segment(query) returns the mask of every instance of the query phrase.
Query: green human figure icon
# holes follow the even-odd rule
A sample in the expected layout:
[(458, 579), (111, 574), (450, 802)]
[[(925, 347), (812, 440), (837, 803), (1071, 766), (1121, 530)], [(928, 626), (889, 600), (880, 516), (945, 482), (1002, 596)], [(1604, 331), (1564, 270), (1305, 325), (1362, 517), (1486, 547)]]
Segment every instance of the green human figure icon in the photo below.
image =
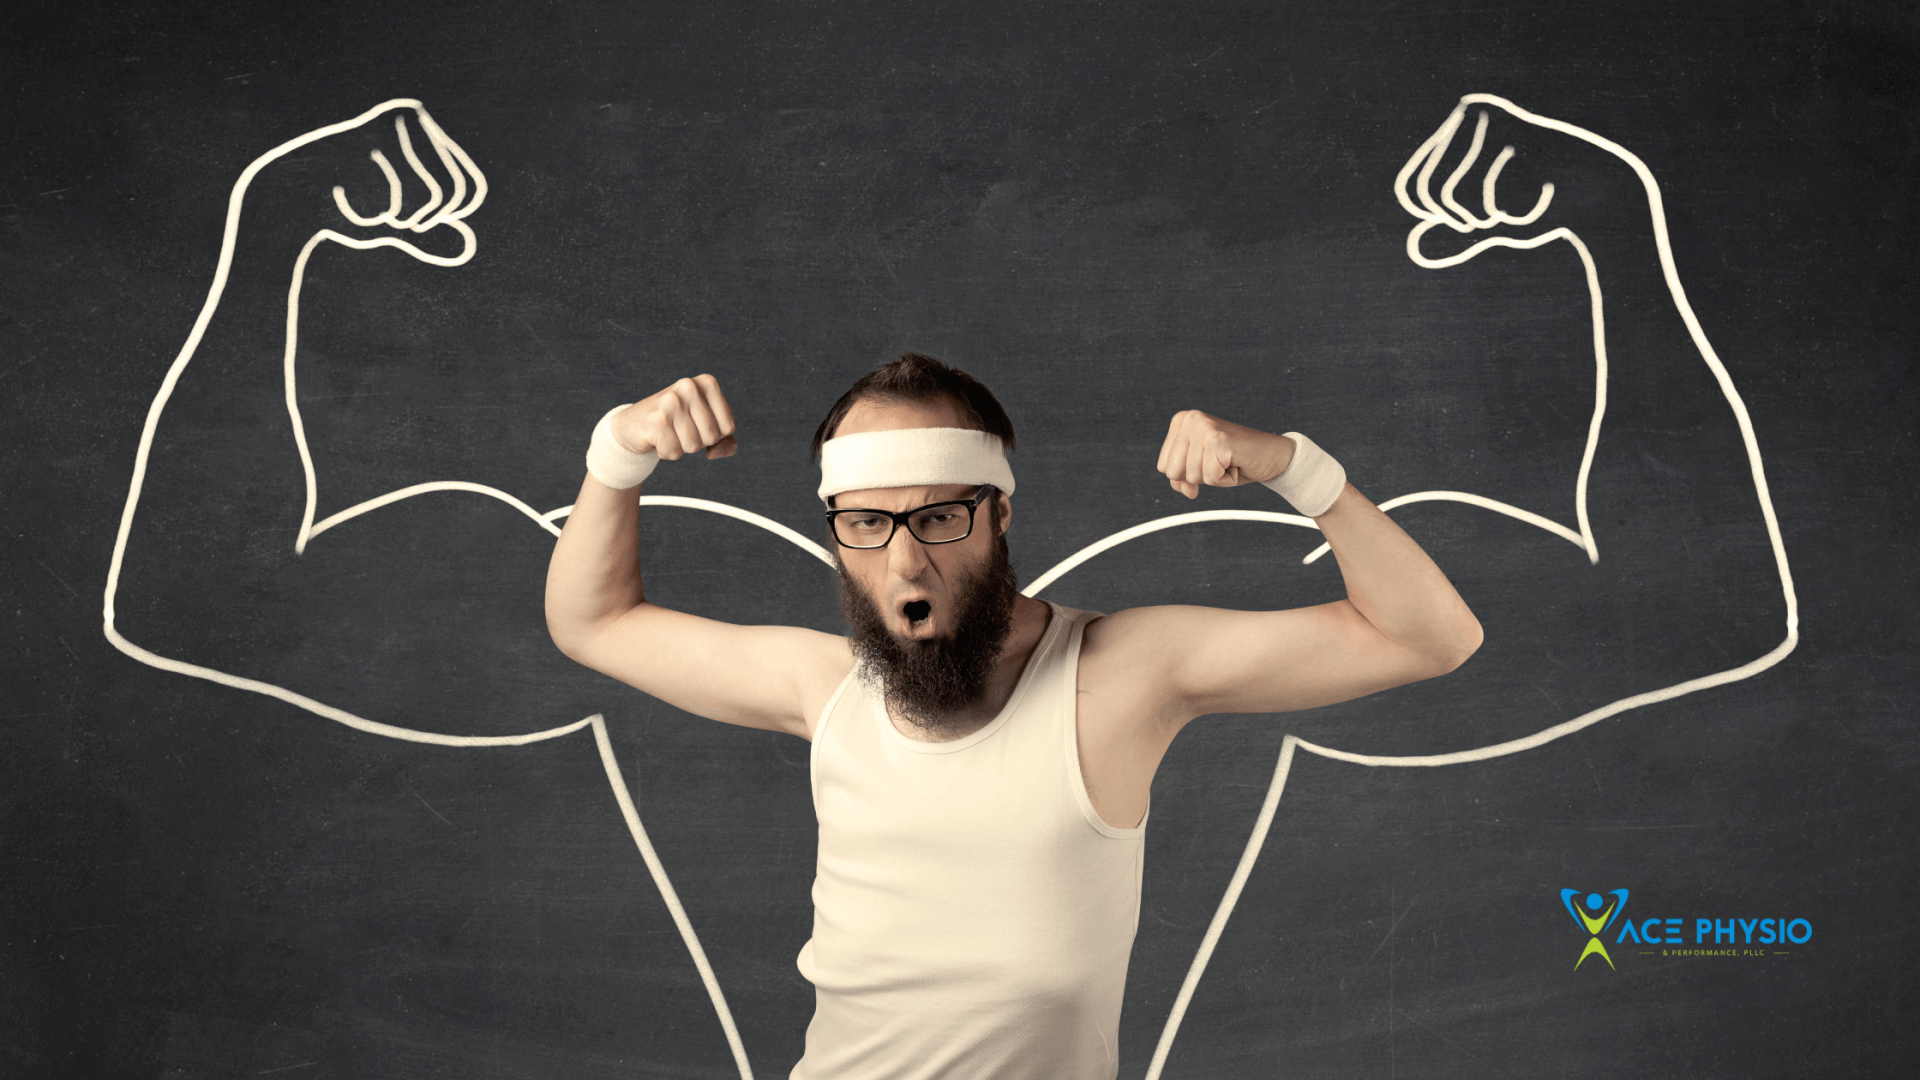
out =
[(1578, 926), (1591, 936), (1575, 964), (1576, 971), (1588, 957), (1597, 953), (1611, 968), (1615, 968), (1600, 936), (1623, 909), (1629, 894), (1627, 889), (1616, 889), (1607, 894), (1615, 899), (1607, 902), (1600, 893), (1589, 893), (1584, 899), (1585, 912), (1573, 902), (1580, 890), (1568, 888), (1560, 890), (1563, 904)]

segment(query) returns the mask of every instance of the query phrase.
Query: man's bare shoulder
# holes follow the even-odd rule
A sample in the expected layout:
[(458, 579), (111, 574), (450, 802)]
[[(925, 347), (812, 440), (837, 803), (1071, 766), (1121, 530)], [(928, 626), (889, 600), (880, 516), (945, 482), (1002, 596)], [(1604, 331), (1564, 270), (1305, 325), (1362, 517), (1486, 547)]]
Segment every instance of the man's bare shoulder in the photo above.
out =
[(1132, 608), (1098, 618), (1087, 626), (1084, 649), (1133, 658), (1144, 656), (1177, 656), (1193, 650), (1205, 636), (1254, 632), (1310, 632), (1315, 620), (1324, 617), (1326, 609), (1342, 605), (1338, 603), (1272, 611), (1252, 611), (1196, 605), (1163, 605)]
[[(672, 625), (682, 633), (661, 636), (679, 639), (671, 644), (656, 639), (663, 655), (676, 651), (686, 662), (682, 677), (702, 684), (700, 689), (687, 691), (697, 706), (673, 702), (695, 713), (722, 721), (783, 731), (810, 740), (826, 703), (853, 668), (855, 657), (848, 638), (803, 627), (784, 625), (733, 625), (673, 612)], [(651, 687), (641, 687), (664, 697)]]
[[(1348, 645), (1337, 614), (1351, 606), (1339, 603), (1276, 611), (1249, 611), (1194, 605), (1166, 605), (1127, 609), (1099, 619), (1088, 626), (1082, 652), (1082, 686), (1115, 687), (1119, 699), (1133, 699), (1127, 711), (1179, 724), (1205, 712), (1278, 711), (1302, 706), (1292, 696), (1261, 689), (1278, 677), (1290, 687), (1315, 684), (1304, 668), (1339, 664), (1341, 647)], [(1247, 687), (1260, 692), (1247, 699)]]
[(1093, 618), (1085, 627), (1080, 654), (1080, 680), (1082, 692), (1134, 703), (1152, 713), (1160, 712), (1161, 699), (1171, 697), (1171, 671), (1179, 661), (1173, 638), (1183, 632), (1191, 632), (1196, 620), (1205, 622), (1205, 613), (1216, 609), (1174, 605), (1132, 608)]
[(848, 639), (801, 627), (778, 625), (737, 625), (642, 602), (594, 635), (571, 640), (567, 655), (689, 713), (723, 722), (785, 732), (809, 739), (819, 711), (854, 663)]
[(729, 636), (740, 650), (740, 655), (758, 657), (757, 663), (736, 668), (723, 676), (722, 681), (753, 679), (784, 680), (791, 689), (790, 706), (793, 712), (770, 723), (752, 724), (784, 731), (811, 740), (824, 707), (854, 667), (855, 659), (851, 641), (846, 637), (804, 627), (781, 625), (734, 626)]
[(1089, 622), (1084, 632), (1083, 657), (1121, 657), (1132, 659), (1165, 652), (1170, 643), (1165, 636), (1206, 625), (1220, 617), (1238, 614), (1227, 610), (1193, 605), (1155, 605), (1128, 609), (1097, 617)]
[(796, 666), (803, 730), (795, 732), (810, 741), (826, 704), (853, 670), (856, 660), (850, 639), (845, 636), (800, 627), (781, 627), (787, 634), (787, 642)]

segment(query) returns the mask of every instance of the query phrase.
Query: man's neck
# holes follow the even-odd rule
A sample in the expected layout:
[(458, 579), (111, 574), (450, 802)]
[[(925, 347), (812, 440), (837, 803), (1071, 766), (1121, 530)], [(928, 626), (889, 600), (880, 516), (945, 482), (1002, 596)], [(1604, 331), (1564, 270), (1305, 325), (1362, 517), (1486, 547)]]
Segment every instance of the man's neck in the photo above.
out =
[(1046, 630), (1052, 611), (1046, 603), (1021, 595), (1016, 598), (1011, 629), (983, 694), (973, 706), (944, 718), (940, 727), (933, 729), (918, 726), (902, 718), (889, 703), (889, 718), (896, 730), (911, 740), (925, 742), (943, 742), (961, 739), (983, 728), (999, 715), (1014, 691), (1033, 651)]

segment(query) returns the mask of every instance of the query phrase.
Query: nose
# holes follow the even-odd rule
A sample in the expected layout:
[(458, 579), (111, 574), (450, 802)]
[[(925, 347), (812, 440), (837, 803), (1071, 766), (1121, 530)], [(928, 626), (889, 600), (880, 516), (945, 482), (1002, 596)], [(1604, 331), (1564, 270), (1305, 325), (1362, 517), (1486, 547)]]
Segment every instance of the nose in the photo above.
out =
[(924, 546), (905, 526), (896, 529), (888, 545), (888, 568), (893, 575), (903, 580), (912, 581), (918, 578), (930, 563)]

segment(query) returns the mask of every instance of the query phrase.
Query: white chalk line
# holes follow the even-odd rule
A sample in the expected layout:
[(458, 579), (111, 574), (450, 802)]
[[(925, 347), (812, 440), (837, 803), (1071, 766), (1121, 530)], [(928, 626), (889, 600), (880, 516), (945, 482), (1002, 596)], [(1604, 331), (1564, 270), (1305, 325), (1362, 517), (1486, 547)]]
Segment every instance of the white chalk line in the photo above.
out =
[[(1419, 238), (1441, 223), (1463, 233), (1495, 224), (1528, 225), (1548, 209), (1553, 185), (1545, 185), (1534, 209), (1524, 216), (1505, 214), (1494, 203), (1495, 181), (1514, 151), (1503, 149), (1483, 182), (1484, 218), (1473, 216), (1453, 198), (1454, 188), (1477, 156), (1487, 123), (1483, 112), (1472, 148), (1442, 188), (1441, 199), (1458, 217), (1449, 216), (1430, 196), (1430, 178), (1469, 104), (1497, 105), (1527, 122), (1574, 135), (1617, 155), (1634, 167), (1649, 195), (1663, 272), (1690, 334), (1734, 411), (1746, 446), (1788, 608), (1788, 637), (1768, 653), (1746, 665), (1616, 701), (1519, 740), (1447, 754), (1405, 757), (1363, 755), (1320, 746), (1287, 734), (1253, 832), (1168, 1019), (1147, 1077), (1156, 1080), (1198, 982), (1263, 846), (1297, 747), (1336, 760), (1377, 767), (1430, 767), (1484, 760), (1537, 747), (1625, 711), (1753, 676), (1782, 660), (1797, 644), (1797, 601), (1748, 412), (1685, 299), (1673, 262), (1657, 185), (1643, 163), (1618, 145), (1581, 129), (1537, 116), (1492, 95), (1468, 95), (1401, 171), (1395, 192), (1409, 212), (1422, 220), (1409, 234), (1409, 255), (1428, 269), (1458, 265), (1493, 247), (1532, 248), (1565, 238), (1580, 256), (1588, 278), (1596, 358), (1595, 405), (1575, 489), (1578, 532), (1539, 515), (1484, 496), (1454, 491), (1415, 492), (1381, 502), (1382, 510), (1425, 501), (1453, 501), (1481, 507), (1534, 525), (1582, 548), (1595, 563), (1599, 555), (1587, 514), (1586, 487), (1605, 411), (1606, 365), (1602, 295), (1590, 252), (1571, 230), (1557, 229), (1525, 240), (1493, 236), (1447, 259), (1427, 259), (1419, 251)], [(416, 731), (370, 721), (276, 686), (158, 656), (124, 639), (113, 626), (113, 597), (157, 419), (209, 321), (225, 284), (243, 189), (260, 167), (302, 144), (361, 124), (391, 107), (419, 105), (403, 99), (286, 144), (251, 164), (234, 189), (218, 271), (207, 304), (149, 411), (110, 570), (104, 612), (107, 637), (139, 662), (274, 697), (363, 731), (406, 740), (458, 746), (522, 745), (593, 726), (617, 801), (715, 1005), (742, 1077), (752, 1077), (733, 1020), (696, 936), (646, 836), (598, 715), (563, 727), (511, 736), (456, 736)], [(295, 397), (294, 359), (297, 337), (298, 295), (307, 258), (323, 239), (358, 248), (393, 246), (434, 265), (458, 266), (473, 255), (472, 231), (449, 215), (468, 241), (461, 257), (432, 256), (394, 237), (365, 241), (323, 230), (310, 239), (298, 258), (290, 290), (286, 358), (287, 403), (307, 479), (308, 502), (296, 548), (336, 525), (412, 496), (437, 491), (464, 491), (501, 499), (553, 535), (571, 505), (542, 513), (498, 488), (462, 481), (421, 483), (363, 502), (313, 524), (317, 481)], [(1260, 521), (1314, 527), (1304, 516), (1262, 511), (1216, 510), (1175, 515), (1131, 527), (1079, 550), (1021, 591), (1032, 597), (1073, 569), (1120, 543), (1165, 529), (1211, 521)], [(389, 179), (393, 197), (386, 213), (368, 219), (355, 215), (336, 187), (339, 209), (359, 225), (383, 223), (425, 232), (436, 220), (423, 217), (442, 193), (414, 156), (403, 126), (397, 125), (408, 161), (431, 189), (431, 202), (401, 222), (397, 174), (376, 150), (375, 159)], [(716, 512), (769, 530), (832, 566), (831, 557), (821, 546), (782, 524), (729, 504), (674, 496), (644, 496), (641, 505), (675, 506)], [(473, 169), (463, 152), (442, 135), (434, 141), (444, 163), (452, 153)], [(1408, 199), (1405, 180), (1418, 168), (1422, 210)], [(450, 167), (457, 183), (452, 206), (458, 206), (463, 175)], [(1323, 543), (1302, 561), (1314, 562), (1329, 550)], [(473, 168), (481, 197), (485, 182)]]
[(309, 528), (305, 539), (309, 541), (337, 525), (371, 511), (417, 495), (442, 491), (458, 491), (482, 494), (505, 502), (529, 518), (537, 525), (557, 537), (561, 531), (551, 523), (552, 519), (540, 513), (518, 498), (496, 488), (466, 481), (439, 481), (418, 484), (394, 491), (363, 502), (332, 515)]
[[(1296, 748), (1331, 759), (1372, 767), (1433, 767), (1487, 760), (1532, 749), (1627, 711), (1752, 677), (1776, 665), (1795, 649), (1798, 639), (1797, 597), (1750, 416), (1726, 369), (1710, 345), (1686, 297), (1673, 256), (1660, 192), (1652, 173), (1638, 157), (1616, 143), (1571, 124), (1539, 116), (1491, 93), (1465, 95), (1442, 126), (1417, 149), (1396, 177), (1395, 193), (1404, 209), (1421, 221), (1409, 233), (1407, 244), (1410, 259), (1426, 269), (1456, 266), (1493, 247), (1531, 248), (1565, 238), (1579, 253), (1589, 284), (1597, 374), (1596, 400), (1576, 491), (1580, 541), (1594, 562), (1598, 558), (1586, 512), (1586, 484), (1604, 412), (1606, 367), (1601, 295), (1596, 267), (1587, 248), (1571, 230), (1560, 228), (1528, 239), (1488, 238), (1447, 259), (1428, 259), (1420, 252), (1420, 237), (1440, 223), (1462, 234), (1499, 224), (1526, 225), (1537, 219), (1550, 203), (1553, 187), (1545, 184), (1533, 210), (1521, 217), (1499, 211), (1495, 196), (1496, 178), (1514, 151), (1508, 146), (1496, 159), (1482, 185), (1484, 217), (1475, 217), (1451, 197), (1454, 189), (1480, 151), (1488, 116), (1482, 111), (1468, 153), (1443, 186), (1441, 199), (1458, 217), (1450, 216), (1431, 196), (1428, 184), (1470, 105), (1483, 104), (1498, 107), (1527, 123), (1572, 135), (1613, 154), (1633, 168), (1646, 190), (1663, 277), (1696, 349), (1713, 374), (1736, 419), (1767, 530), (1786, 607), (1785, 637), (1772, 650), (1743, 665), (1616, 701), (1520, 739), (1447, 754), (1410, 756), (1363, 755), (1314, 744), (1286, 734), (1268, 790), (1241, 858), (1177, 995), (1145, 1078), (1158, 1080), (1185, 1012), (1262, 849), (1286, 783)], [(1456, 499), (1529, 520), (1513, 509), (1463, 497)], [(1418, 206), (1408, 197), (1407, 180), (1419, 169)], [(1568, 538), (1570, 532), (1541, 519), (1531, 522)], [(1383, 509), (1412, 497), (1381, 504)]]
[[(310, 131), (256, 158), (242, 173), (230, 194), (219, 259), (209, 293), (187, 339), (165, 375), (145, 418), (103, 594), (103, 634), (124, 655), (154, 668), (268, 696), (367, 733), (405, 741), (453, 747), (518, 746), (560, 737), (591, 726), (613, 793), (632, 836), (708, 993), (742, 1080), (752, 1080), (751, 1066), (722, 990), (689, 919), (645, 831), (610, 744), (601, 714), (559, 727), (506, 736), (453, 735), (409, 729), (364, 718), (279, 686), (159, 655), (128, 640), (115, 626), (115, 600), (129, 536), (143, 487), (158, 422), (183, 372), (191, 361), (224, 294), (237, 240), (240, 213), (247, 188), (263, 167), (294, 150), (328, 136), (362, 126), (389, 111), (411, 109), (453, 181), (453, 193), (441, 207), (444, 192), (414, 152), (402, 115), (395, 118), (396, 134), (409, 165), (429, 189), (429, 200), (404, 220), (399, 217), (403, 196), (398, 174), (378, 149), (371, 156), (389, 182), (389, 207), (371, 218), (354, 213), (340, 186), (332, 191), (338, 209), (358, 226), (386, 225), (420, 234), (445, 224), (464, 238), (459, 256), (436, 256), (394, 236), (363, 240), (322, 228), (306, 242), (297, 258), (289, 288), (283, 368), (285, 399), (306, 482), (306, 502), (295, 550), (301, 553), (314, 535), (374, 509), (432, 491), (467, 491), (504, 500), (556, 536), (551, 516), (538, 513), (514, 496), (488, 486), (458, 480), (415, 485), (366, 501), (313, 525), (319, 488), (297, 401), (295, 376), (300, 292), (308, 259), (321, 242), (330, 240), (356, 250), (392, 246), (421, 261), (447, 267), (463, 265), (476, 252), (476, 237), (463, 220), (485, 200), (486, 180), (462, 148), (445, 135), (416, 99), (393, 99), (347, 121)], [(749, 512), (727, 508), (722, 512), (803, 541), (796, 533)], [(474, 178), (472, 198), (468, 201), (466, 172)], [(683, 500), (679, 505), (704, 504), (705, 500)]]
[(740, 1075), (747, 1080), (751, 1080), (752, 1072), (741, 1038), (724, 998), (722, 990), (693, 928), (646, 833), (614, 753), (604, 720), (598, 713), (592, 719), (595, 739), (606, 774), (629, 830), (691, 956), (717, 1013)]

